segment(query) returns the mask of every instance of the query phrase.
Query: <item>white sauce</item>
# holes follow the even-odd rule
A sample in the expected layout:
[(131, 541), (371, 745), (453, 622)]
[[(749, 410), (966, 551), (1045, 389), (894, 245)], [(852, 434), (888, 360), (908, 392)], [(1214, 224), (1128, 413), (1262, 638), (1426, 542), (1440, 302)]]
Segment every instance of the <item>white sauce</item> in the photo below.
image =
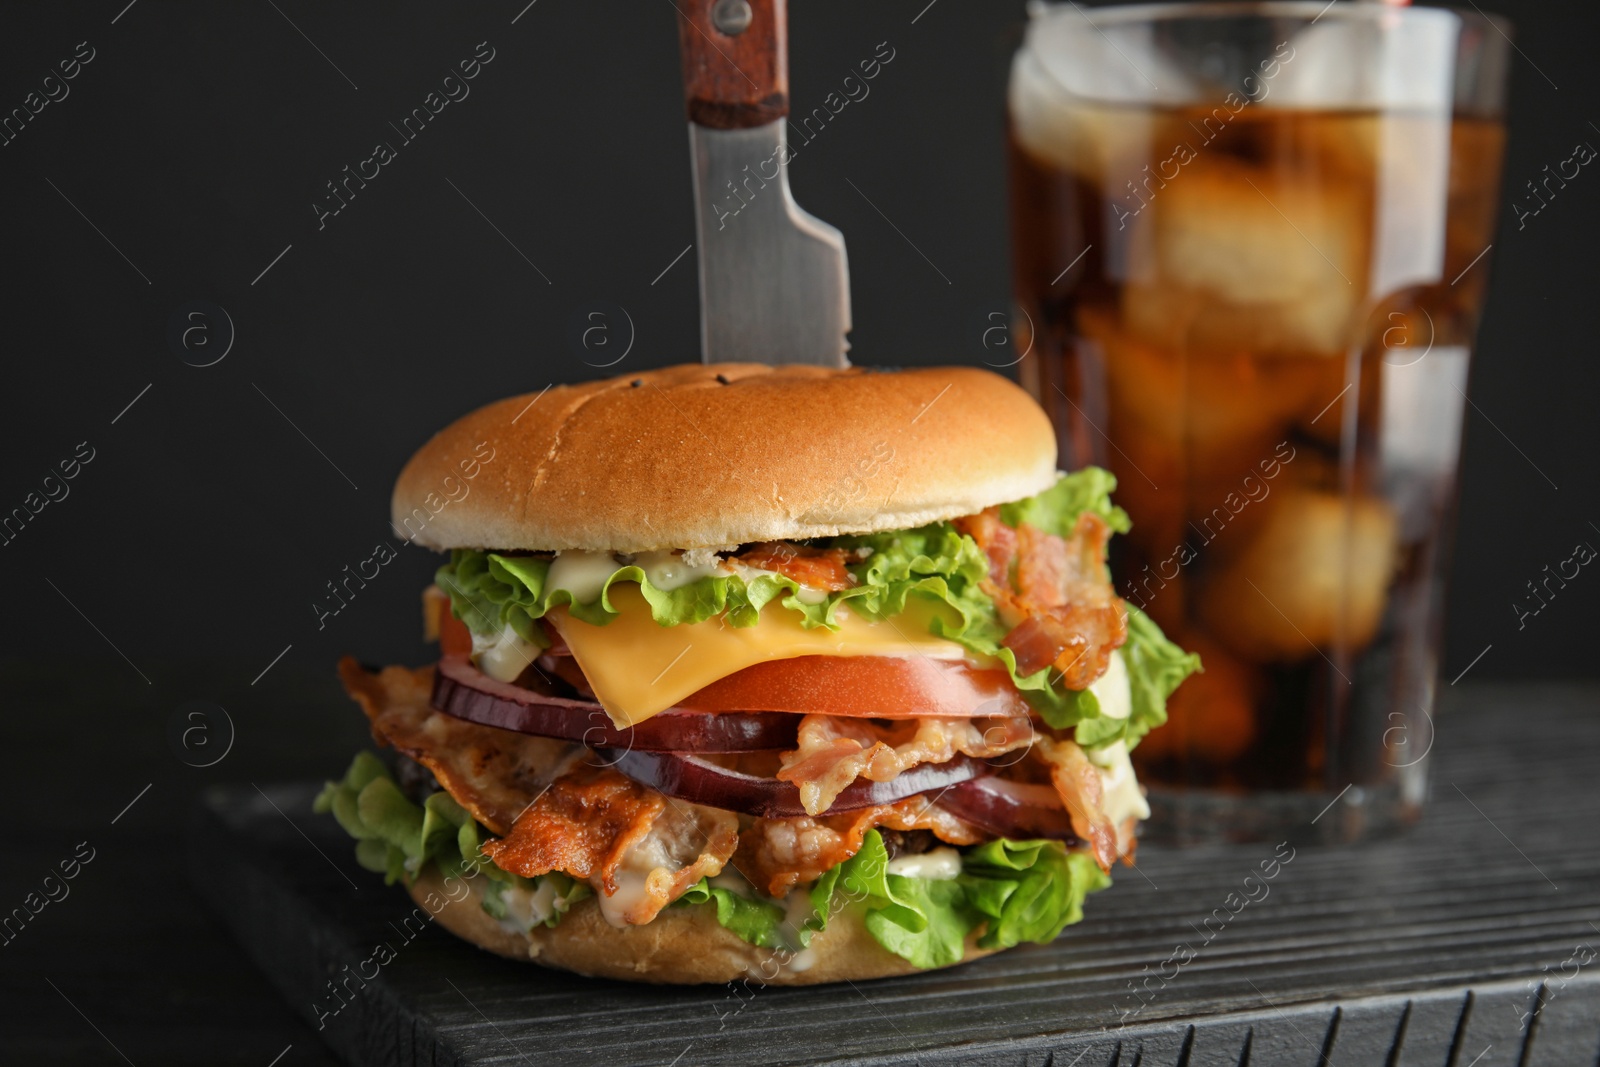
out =
[(626, 919), (627, 914), (646, 897), (647, 876), (636, 871), (618, 871), (615, 876), (618, 892), (608, 895), (597, 877), (593, 885), (599, 906), (606, 921), (615, 928), (624, 928), (629, 925)]
[(799, 973), (809, 969), (816, 963), (816, 949), (806, 948), (797, 951), (790, 949), (774, 949), (756, 950), (758, 956), (745, 964), (745, 974), (748, 979), (764, 984), (783, 974)]
[(710, 562), (698, 561), (692, 562), (684, 556), (672, 551), (658, 551), (638, 554), (634, 564), (643, 570), (651, 584), (664, 591), (671, 591), (690, 584), (703, 578), (728, 574), (714, 557)]
[(809, 887), (791, 889), (782, 902), (785, 910), (785, 925), (783, 931), (791, 947), (798, 947), (798, 935), (806, 922), (818, 917), (817, 910), (812, 901)]
[[(780, 902), (785, 911), (785, 921), (779, 928), (786, 947), (763, 951), (756, 960), (746, 965), (747, 977), (765, 982), (775, 977), (773, 967), (780, 973), (800, 973), (812, 967), (817, 959), (815, 949), (799, 947), (798, 934), (815, 912), (810, 897), (809, 887), (792, 889)], [(747, 879), (731, 867), (708, 879), (712, 886), (726, 889), (746, 898), (756, 899), (758, 895)]]
[(763, 982), (770, 981), (779, 974), (804, 972), (815, 964), (817, 954), (814, 948), (802, 948), (799, 944), (799, 935), (807, 921), (813, 918), (816, 912), (811, 900), (809, 886), (791, 890), (780, 902), (785, 911), (785, 920), (780, 929), (785, 947), (761, 951), (755, 960), (745, 966), (747, 977)]
[(1113, 825), (1119, 827), (1130, 816), (1142, 820), (1149, 818), (1151, 810), (1137, 781), (1125, 742), (1119, 741), (1099, 748), (1085, 751), (1088, 757), (1100, 770), (1103, 784), (1103, 808)]
[(753, 898), (753, 888), (747, 880), (737, 871), (730, 867), (708, 879), (710, 885), (716, 888), (722, 888), (739, 896), (747, 898)]
[[(1129, 816), (1142, 820), (1150, 816), (1149, 806), (1136, 779), (1125, 742), (1120, 741), (1086, 751), (1086, 755), (1100, 770), (1103, 783), (1104, 808), (1112, 823), (1119, 828)], [(1101, 713), (1109, 718), (1126, 719), (1131, 713), (1131, 687), (1123, 655), (1119, 650), (1110, 657), (1107, 670), (1090, 688), (1100, 702)]]
[[(568, 590), (579, 604), (590, 604), (599, 599), (608, 578), (623, 566), (611, 552), (566, 551), (558, 554), (547, 571), (546, 588)], [(726, 567), (713, 556), (702, 553), (689, 557), (674, 551), (663, 550), (638, 554), (631, 565), (641, 568), (651, 584), (664, 591), (672, 591), (707, 577), (728, 573)]]
[(1088, 689), (1098, 700), (1101, 714), (1109, 718), (1126, 719), (1131, 713), (1131, 691), (1128, 673), (1123, 655), (1119, 649), (1110, 656), (1107, 669)]
[(620, 566), (610, 552), (570, 551), (559, 553), (547, 570), (546, 589), (564, 589), (570, 591), (576, 601), (582, 604), (592, 603), (598, 599), (606, 581)]
[(647, 837), (627, 850), (615, 875), (617, 892), (607, 895), (601, 874), (596, 873), (590, 880), (604, 918), (614, 927), (622, 928), (629, 925), (627, 916), (648, 897), (649, 875), (658, 868), (668, 868), (672, 861), (666, 851), (664, 843), (651, 837)]
[(960, 875), (962, 868), (961, 856), (954, 848), (939, 847), (920, 854), (899, 856), (888, 862), (886, 869), (887, 873), (907, 877), (935, 880), (952, 880)]
[(782, 970), (791, 973), (798, 973), (810, 969), (816, 961), (816, 951), (812, 948), (805, 948), (791, 955), (782, 965)]
[(507, 915), (499, 921), (501, 926), (509, 931), (526, 933), (534, 927), (567, 910), (568, 901), (556, 893), (554, 880), (540, 878), (533, 889), (529, 890), (516, 886), (506, 887), (501, 890), (501, 898)]
[(482, 672), (495, 680), (508, 683), (513, 682), (540, 652), (539, 647), (521, 638), (511, 626), (506, 625), (497, 634), (485, 635), (472, 632), (473, 649), (472, 658)]

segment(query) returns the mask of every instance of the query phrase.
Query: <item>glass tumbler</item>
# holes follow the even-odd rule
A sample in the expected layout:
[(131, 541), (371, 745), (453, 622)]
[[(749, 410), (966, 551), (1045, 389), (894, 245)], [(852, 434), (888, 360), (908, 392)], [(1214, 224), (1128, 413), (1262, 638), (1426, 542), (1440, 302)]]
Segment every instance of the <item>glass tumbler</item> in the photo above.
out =
[(1155, 812), (1146, 837), (1182, 841), (1261, 839), (1293, 828), (1343, 841), (1415, 819), (1427, 789), (1448, 553), (1471, 348), (1484, 297), (1504, 137), (1502, 115), (1510, 26), (1481, 14), (1365, 3), (1224, 3), (1036, 6), (1011, 71), (1008, 112), (1015, 289), (1021, 378), (1054, 419), (1066, 468), (1094, 463), (1111, 469), (1134, 526), (1112, 561), (1119, 591), (1205, 664), (1171, 699), (1169, 722), (1134, 751)]

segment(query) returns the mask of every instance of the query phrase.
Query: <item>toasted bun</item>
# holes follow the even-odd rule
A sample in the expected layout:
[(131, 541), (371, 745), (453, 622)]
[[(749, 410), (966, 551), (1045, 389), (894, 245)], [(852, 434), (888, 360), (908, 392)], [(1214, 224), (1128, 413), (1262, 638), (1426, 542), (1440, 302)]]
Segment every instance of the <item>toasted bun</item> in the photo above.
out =
[(1056, 480), (1056, 443), (1046, 415), (1022, 390), (997, 374), (965, 366), (889, 372), (749, 364), (673, 366), (508, 398), (472, 412), (435, 435), (403, 469), (391, 500), (396, 533), (433, 548), (622, 551), (707, 547), (903, 528), (965, 515), (1041, 492)]
[[(721, 984), (743, 978), (762, 984), (795, 985), (862, 980), (916, 972), (920, 969), (887, 951), (867, 933), (856, 910), (846, 910), (830, 918), (827, 929), (814, 936), (808, 949), (799, 955), (750, 945), (717, 923), (714, 904), (666, 909), (648, 924), (616, 928), (607, 923), (593, 897), (578, 902), (553, 929), (539, 926), (526, 934), (507, 929), (482, 909), (479, 885), (467, 879), (468, 894), (463, 898), (456, 882), (453, 902), (437, 869), (429, 867), (410, 888), (411, 896), (451, 933), (495, 954), (594, 977), (667, 984)], [(963, 962), (991, 954), (969, 937)]]

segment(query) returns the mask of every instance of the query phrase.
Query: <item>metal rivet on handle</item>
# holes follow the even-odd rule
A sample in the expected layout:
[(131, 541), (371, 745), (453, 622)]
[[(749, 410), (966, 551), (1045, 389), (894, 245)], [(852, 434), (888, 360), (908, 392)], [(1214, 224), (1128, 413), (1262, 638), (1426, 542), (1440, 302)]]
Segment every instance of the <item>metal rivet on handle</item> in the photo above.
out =
[(712, 8), (711, 19), (714, 28), (726, 36), (737, 36), (748, 28), (753, 18), (753, 13), (748, 0), (716, 0)]

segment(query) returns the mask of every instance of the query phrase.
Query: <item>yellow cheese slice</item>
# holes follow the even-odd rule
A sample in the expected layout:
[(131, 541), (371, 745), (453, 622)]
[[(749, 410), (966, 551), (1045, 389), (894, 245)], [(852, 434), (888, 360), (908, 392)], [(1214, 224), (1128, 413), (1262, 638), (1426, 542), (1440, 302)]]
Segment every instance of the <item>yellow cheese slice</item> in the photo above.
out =
[(547, 618), (562, 635), (603, 707), (619, 727), (640, 723), (717, 680), (760, 662), (811, 655), (882, 656), (922, 655), (938, 659), (968, 659), (965, 648), (928, 632), (935, 606), (916, 605), (889, 621), (871, 622), (840, 610), (838, 630), (804, 628), (797, 613), (771, 603), (754, 627), (736, 628), (719, 617), (699, 623), (664, 627), (653, 621), (648, 604), (634, 584), (620, 583), (610, 590), (611, 605), (621, 612), (606, 625), (597, 626), (572, 618), (563, 607), (551, 611)]

